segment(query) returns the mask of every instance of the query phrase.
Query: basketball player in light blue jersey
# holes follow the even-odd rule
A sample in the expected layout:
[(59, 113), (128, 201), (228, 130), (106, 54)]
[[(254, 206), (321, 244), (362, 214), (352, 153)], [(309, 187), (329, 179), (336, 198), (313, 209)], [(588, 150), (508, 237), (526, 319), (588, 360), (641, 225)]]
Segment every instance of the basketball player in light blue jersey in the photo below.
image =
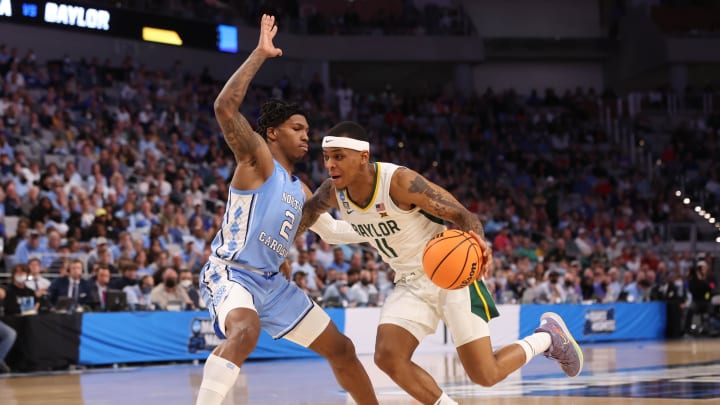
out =
[(308, 124), (305, 116), (298, 106), (280, 101), (267, 102), (258, 121), (259, 135), (238, 111), (250, 82), (264, 61), (282, 54), (272, 41), (277, 32), (274, 17), (263, 14), (258, 46), (227, 82), (215, 101), (215, 114), (226, 141), (236, 158), (237, 166), (233, 175), (223, 223), (212, 244), (212, 255), (201, 271), (202, 293), (214, 322), (216, 333), (226, 340), (215, 349), (205, 362), (203, 378), (196, 405), (219, 405), (236, 382), (241, 365), (254, 349), (262, 328), (276, 339), (284, 338), (311, 349), (327, 359), (340, 385), (360, 404), (378, 404), (369, 377), (357, 357), (352, 342), (337, 329), (326, 313), (301, 290), (287, 280), (279, 270), (295, 237), (302, 213), (303, 204), (310, 191), (299, 179), (291, 174), (293, 165), (308, 152)]

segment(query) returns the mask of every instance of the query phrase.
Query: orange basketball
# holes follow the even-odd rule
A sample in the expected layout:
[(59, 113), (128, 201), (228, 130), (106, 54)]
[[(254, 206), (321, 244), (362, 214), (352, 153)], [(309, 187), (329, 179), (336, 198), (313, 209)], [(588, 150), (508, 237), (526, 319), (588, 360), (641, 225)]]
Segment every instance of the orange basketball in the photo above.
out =
[(423, 265), (425, 272), (432, 282), (443, 289), (459, 289), (467, 286), (475, 280), (483, 263), (482, 251), (476, 240), (468, 233), (458, 230), (447, 230), (436, 235), (427, 243), (423, 253)]

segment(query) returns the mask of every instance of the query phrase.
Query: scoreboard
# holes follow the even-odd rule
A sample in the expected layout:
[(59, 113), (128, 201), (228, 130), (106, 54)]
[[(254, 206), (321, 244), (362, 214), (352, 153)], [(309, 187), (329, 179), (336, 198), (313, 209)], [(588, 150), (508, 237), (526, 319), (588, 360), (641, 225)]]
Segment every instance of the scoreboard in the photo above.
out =
[(59, 2), (28, 0), (0, 0), (0, 24), (4, 21), (43, 27), (85, 32), (95, 35), (100, 35), (159, 43), (175, 46), (185, 46), (230, 53), (238, 53), (238, 31), (236, 26), (188, 20), (158, 15), (145, 14), (123, 9), (90, 7), (66, 2)]

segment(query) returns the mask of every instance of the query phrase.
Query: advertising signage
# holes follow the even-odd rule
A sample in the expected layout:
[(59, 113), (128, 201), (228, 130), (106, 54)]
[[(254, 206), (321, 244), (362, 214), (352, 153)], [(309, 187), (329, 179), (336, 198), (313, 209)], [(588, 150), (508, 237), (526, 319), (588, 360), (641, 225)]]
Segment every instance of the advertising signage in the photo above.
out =
[(123, 9), (79, 5), (67, 2), (20, 0), (0, 0), (0, 24), (4, 21), (79, 32), (166, 44), (172, 46), (184, 46), (237, 54), (238, 48), (237, 26), (216, 24), (141, 13)]

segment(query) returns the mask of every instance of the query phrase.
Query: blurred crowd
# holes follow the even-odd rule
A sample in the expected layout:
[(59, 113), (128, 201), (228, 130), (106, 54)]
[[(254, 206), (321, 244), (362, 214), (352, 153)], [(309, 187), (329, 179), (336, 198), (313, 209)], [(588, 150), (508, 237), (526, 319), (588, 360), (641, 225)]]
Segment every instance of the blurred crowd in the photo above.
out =
[[(511, 89), (491, 89), (467, 96), (448, 88), (425, 94), (399, 94), (390, 83), (380, 92), (367, 92), (341, 80), (325, 85), (317, 76), (307, 84), (280, 78), (271, 86), (251, 86), (240, 110), (252, 123), (268, 96), (296, 101), (306, 109), (311, 127), (311, 151), (297, 166), (297, 174), (314, 189), (326, 176), (319, 146), (323, 132), (340, 120), (355, 119), (370, 131), (374, 158), (406, 165), (447, 189), (482, 220), (495, 254), (495, 272), (486, 282), (499, 303), (581, 303), (622, 301), (675, 300), (679, 306), (711, 315), (715, 282), (713, 256), (702, 252), (676, 251), (662, 230), (668, 223), (694, 220), (692, 211), (673, 195), (682, 177), (691, 191), (703, 190), (710, 208), (720, 200), (718, 177), (718, 118), (711, 113), (674, 126), (659, 161), (661, 175), (649, 176), (645, 166), (634, 163), (627, 150), (606, 132), (604, 107), (618, 104), (613, 92), (581, 87), (559, 93), (542, 88), (524, 96)], [(198, 296), (198, 273), (210, 253), (210, 244), (222, 221), (234, 161), (213, 118), (212, 104), (224, 81), (205, 72), (187, 72), (180, 61), (155, 72), (129, 57), (118, 65), (108, 61), (63, 59), (48, 61), (31, 51), (0, 44), (0, 209), (5, 273), (7, 277), (5, 314), (52, 310), (174, 309), (203, 308)], [(290, 256), (286, 276), (325, 306), (380, 306), (393, 286), (393, 273), (369, 247), (360, 245), (330, 247), (311, 233), (300, 235)], [(650, 134), (642, 115), (635, 124)]]

